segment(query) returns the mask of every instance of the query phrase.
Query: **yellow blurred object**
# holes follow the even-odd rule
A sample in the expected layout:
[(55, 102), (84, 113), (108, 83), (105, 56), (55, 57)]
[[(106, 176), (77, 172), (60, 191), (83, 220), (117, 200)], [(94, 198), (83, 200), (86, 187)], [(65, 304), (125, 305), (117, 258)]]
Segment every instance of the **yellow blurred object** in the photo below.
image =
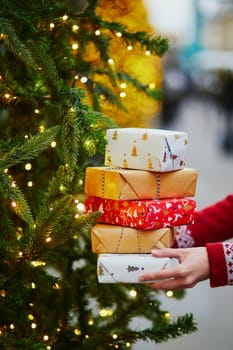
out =
[[(127, 111), (122, 110), (107, 101), (104, 96), (101, 96), (101, 107), (104, 114), (116, 121), (119, 126), (124, 127), (149, 127), (151, 121), (156, 115), (160, 108), (160, 102), (146, 96), (144, 92), (139, 91), (131, 84), (124, 81), (120, 81), (117, 87), (112, 87), (108, 77), (104, 75), (97, 75), (95, 80), (114, 90), (121, 100)], [(157, 56), (152, 55), (138, 44), (133, 47), (127, 47), (127, 44), (121, 39), (120, 35), (111, 34), (112, 38), (110, 45), (109, 55), (112, 59), (110, 63), (113, 71), (119, 71), (127, 73), (152, 89), (161, 88), (162, 82), (162, 71), (161, 58)], [(110, 1), (104, 0), (100, 0), (99, 5), (96, 10), (96, 14), (106, 21), (115, 21), (127, 26), (128, 31), (133, 32), (146, 32), (152, 35), (156, 34), (148, 22), (146, 10), (142, 1), (137, 0), (116, 0)], [(85, 57), (86, 60), (98, 65), (101, 61), (97, 51), (91, 43)], [(122, 83), (125, 83), (122, 87)]]

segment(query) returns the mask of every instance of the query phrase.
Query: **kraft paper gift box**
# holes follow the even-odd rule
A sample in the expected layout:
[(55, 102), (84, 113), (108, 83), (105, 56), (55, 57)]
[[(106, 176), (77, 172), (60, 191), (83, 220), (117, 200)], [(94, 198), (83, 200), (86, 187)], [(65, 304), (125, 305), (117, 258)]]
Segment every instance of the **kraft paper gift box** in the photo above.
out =
[(185, 165), (185, 156), (187, 148), (188, 138), (185, 132), (158, 129), (136, 128), (118, 128), (114, 129), (108, 129), (106, 132), (106, 140), (107, 142), (105, 150), (105, 165), (124, 168), (139, 169), (151, 171), (157, 171), (161, 172), (182, 169)]
[(192, 168), (186, 168), (174, 171), (166, 172), (153, 172), (142, 170), (127, 169), (104, 167), (86, 167), (85, 190), (86, 194), (108, 199), (121, 200), (150, 199), (154, 199), (180, 197), (190, 197), (195, 196), (197, 180), (197, 170)]
[(138, 280), (140, 275), (145, 274), (143, 273), (153, 272), (172, 267), (178, 264), (177, 259), (163, 258), (158, 258), (154, 257), (150, 254), (100, 254), (97, 259), (97, 277), (99, 283), (143, 283)]
[(86, 212), (98, 212), (103, 213), (97, 218), (97, 222), (108, 224), (119, 225), (143, 229), (155, 229), (183, 225), (192, 223), (194, 219), (194, 214), (196, 206), (195, 200), (190, 198), (177, 198), (158, 200), (136, 200), (132, 201), (104, 199), (99, 197), (89, 196), (85, 199)]
[(91, 231), (91, 241), (92, 249), (93, 253), (97, 254), (106, 253), (150, 253), (152, 249), (159, 249), (169, 247), (171, 247), (173, 243), (176, 231), (176, 228), (165, 228), (154, 230), (141, 230), (128, 227), (114, 225), (102, 224), (96, 224)]

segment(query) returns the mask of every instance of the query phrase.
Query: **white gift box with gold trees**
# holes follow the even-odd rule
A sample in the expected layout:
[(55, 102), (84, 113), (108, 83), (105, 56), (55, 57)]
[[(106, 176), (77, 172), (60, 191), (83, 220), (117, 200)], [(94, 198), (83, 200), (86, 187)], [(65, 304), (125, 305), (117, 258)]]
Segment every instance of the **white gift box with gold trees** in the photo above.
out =
[(99, 254), (97, 261), (97, 275), (99, 283), (140, 283), (139, 276), (143, 274), (158, 271), (162, 269), (170, 268), (178, 264), (178, 259), (171, 259), (167, 257), (162, 258), (158, 258), (154, 257), (150, 254)]
[(188, 140), (187, 133), (179, 131), (143, 128), (116, 128), (106, 130), (106, 140), (107, 142), (105, 152), (105, 164), (106, 166), (153, 171), (163, 172), (183, 169), (185, 166), (185, 157), (187, 149)]

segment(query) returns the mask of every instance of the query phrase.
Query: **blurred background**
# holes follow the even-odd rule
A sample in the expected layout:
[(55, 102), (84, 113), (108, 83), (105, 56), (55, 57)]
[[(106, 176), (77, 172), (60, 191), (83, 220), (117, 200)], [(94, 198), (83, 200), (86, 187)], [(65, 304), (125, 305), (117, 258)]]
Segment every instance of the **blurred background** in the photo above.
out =
[[(199, 177), (196, 196), (197, 206), (200, 209), (217, 201), (233, 191), (233, 35), (233, 0), (145, 0), (151, 25), (163, 35), (169, 37), (170, 49), (163, 59), (164, 71), (164, 97), (163, 106), (159, 117), (161, 128), (187, 131), (189, 138), (189, 144), (187, 158), (187, 166), (198, 169)], [(197, 320), (199, 329), (196, 333), (158, 345), (137, 343), (135, 350), (147, 349), (176, 350), (196, 350), (197, 346), (206, 350), (232, 350), (233, 339), (231, 313), (231, 301), (233, 290), (230, 286), (211, 289), (208, 282), (202, 282), (194, 288), (187, 291), (185, 298), (179, 301), (163, 296), (162, 301), (165, 309), (169, 310), (172, 318), (187, 312), (192, 312)]]

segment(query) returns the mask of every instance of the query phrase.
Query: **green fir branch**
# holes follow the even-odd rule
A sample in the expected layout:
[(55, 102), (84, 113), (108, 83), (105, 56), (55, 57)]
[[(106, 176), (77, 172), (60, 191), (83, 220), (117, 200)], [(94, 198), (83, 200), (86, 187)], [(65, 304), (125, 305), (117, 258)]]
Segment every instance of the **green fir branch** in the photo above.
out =
[(0, 17), (0, 32), (3, 33), (4, 37), (4, 43), (6, 47), (7, 48), (19, 59), (24, 62), (27, 66), (35, 70), (37, 66), (32, 56), (32, 54), (30, 50), (19, 38), (16, 33), (16, 31), (14, 27), (10, 21), (6, 18)]
[(51, 142), (54, 141), (59, 130), (59, 126), (55, 126), (48, 129), (41, 133), (32, 136), (27, 139), (23, 145), (13, 147), (10, 151), (3, 155), (0, 161), (0, 168), (4, 169), (9, 168), (23, 162), (23, 161), (35, 158), (46, 149)]

